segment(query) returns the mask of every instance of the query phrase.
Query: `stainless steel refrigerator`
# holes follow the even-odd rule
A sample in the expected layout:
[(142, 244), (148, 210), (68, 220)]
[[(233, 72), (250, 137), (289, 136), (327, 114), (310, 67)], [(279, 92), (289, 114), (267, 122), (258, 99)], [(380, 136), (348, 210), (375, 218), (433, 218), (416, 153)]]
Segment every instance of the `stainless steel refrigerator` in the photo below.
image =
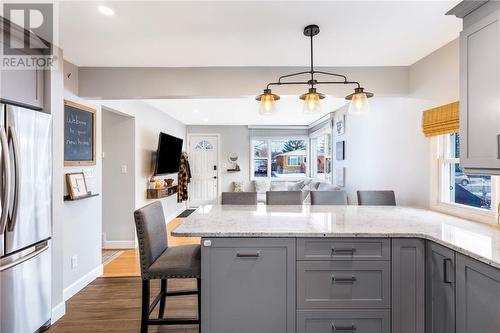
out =
[(40, 330), (50, 323), (51, 313), (51, 246), (52, 224), (52, 134), (51, 115), (42, 112), (6, 104), (0, 104), (0, 281), (0, 333), (32, 333)]

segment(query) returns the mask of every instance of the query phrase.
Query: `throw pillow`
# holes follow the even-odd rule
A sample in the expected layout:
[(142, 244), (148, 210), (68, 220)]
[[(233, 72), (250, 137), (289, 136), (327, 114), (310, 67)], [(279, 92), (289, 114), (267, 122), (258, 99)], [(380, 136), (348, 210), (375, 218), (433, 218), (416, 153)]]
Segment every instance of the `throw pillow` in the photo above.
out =
[(253, 184), (254, 182), (255, 192), (260, 193), (265, 193), (270, 190), (270, 181), (266, 180), (255, 180), (254, 179)]
[(293, 191), (298, 191), (302, 190), (305, 186), (303, 181), (299, 181), (294, 183), (289, 183), (288, 188), (288, 190)]
[(235, 182), (237, 181), (233, 182), (234, 188), (234, 192), (243, 192), (243, 182)]
[(341, 189), (337, 186), (332, 184), (323, 183), (320, 183), (318, 187), (318, 190), (321, 191), (331, 191), (338, 190)]
[(270, 190), (273, 191), (285, 191), (289, 190), (289, 187), (288, 182), (285, 182), (279, 181), (277, 182), (273, 182), (272, 181)]

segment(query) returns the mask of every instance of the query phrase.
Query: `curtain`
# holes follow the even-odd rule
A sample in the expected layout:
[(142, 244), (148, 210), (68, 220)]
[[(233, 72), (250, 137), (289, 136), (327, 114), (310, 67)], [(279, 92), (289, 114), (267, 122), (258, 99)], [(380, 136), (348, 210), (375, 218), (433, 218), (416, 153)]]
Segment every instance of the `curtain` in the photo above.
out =
[(437, 107), (423, 112), (422, 120), (422, 124), (423, 132), (426, 137), (435, 136), (445, 134), (450, 134), (455, 133), (459, 131), (459, 102), (452, 103)]

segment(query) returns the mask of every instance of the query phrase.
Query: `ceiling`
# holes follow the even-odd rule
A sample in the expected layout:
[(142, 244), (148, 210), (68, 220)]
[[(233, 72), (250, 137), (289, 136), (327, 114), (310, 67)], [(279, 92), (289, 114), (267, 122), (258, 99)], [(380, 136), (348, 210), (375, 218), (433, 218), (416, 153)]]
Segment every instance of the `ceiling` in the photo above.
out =
[[(315, 40), (316, 65), (321, 66), (383, 66), (410, 65), (458, 36), (461, 26), (460, 20), (443, 14), (460, 1), (221, 1), (181, 2), (161, 1), (62, 1), (59, 10), (59, 41), (64, 50), (65, 58), (79, 66), (199, 67), (204, 66), (301, 66), (309, 64), (309, 41), (301, 32), (306, 24), (318, 24), (322, 30)], [(103, 4), (112, 8), (116, 15), (106, 16), (99, 13), (97, 7)]]
[(277, 109), (276, 114), (270, 115), (258, 115), (259, 103), (253, 97), (241, 98), (185, 99), (142, 100), (153, 107), (164, 112), (183, 123), (189, 125), (309, 125), (326, 114), (337, 109), (346, 104), (346, 99), (327, 96), (321, 103), (321, 112), (314, 114), (306, 114), (302, 112), (303, 101), (299, 100), (297, 96), (281, 96), (281, 99), (276, 103)]

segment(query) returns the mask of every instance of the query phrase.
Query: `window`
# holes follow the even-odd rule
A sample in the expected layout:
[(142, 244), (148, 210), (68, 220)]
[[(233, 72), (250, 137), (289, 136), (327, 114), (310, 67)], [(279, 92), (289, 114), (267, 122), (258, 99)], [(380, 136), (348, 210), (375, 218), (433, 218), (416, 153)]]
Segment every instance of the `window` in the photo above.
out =
[(205, 140), (201, 140), (200, 142), (196, 144), (195, 149), (206, 150), (211, 150), (213, 149), (213, 145), (209, 142)]
[(318, 136), (311, 139), (311, 177), (329, 182), (331, 182), (331, 143), (331, 134), (323, 134)]
[(459, 163), (459, 149), (460, 138), (458, 133), (439, 136), (438, 140), (439, 180), (439, 202), (442, 203), (460, 206), (463, 208), (473, 208), (491, 212), (494, 207), (492, 192), (494, 193), (493, 188), (495, 179), (490, 176), (476, 175), (465, 174)]
[(285, 179), (302, 178), (306, 176), (307, 172), (307, 140), (300, 138), (287, 138), (283, 139), (251, 139), (251, 145), (253, 161), (251, 163), (252, 168), (251, 172), (254, 178), (263, 177), (281, 178)]

